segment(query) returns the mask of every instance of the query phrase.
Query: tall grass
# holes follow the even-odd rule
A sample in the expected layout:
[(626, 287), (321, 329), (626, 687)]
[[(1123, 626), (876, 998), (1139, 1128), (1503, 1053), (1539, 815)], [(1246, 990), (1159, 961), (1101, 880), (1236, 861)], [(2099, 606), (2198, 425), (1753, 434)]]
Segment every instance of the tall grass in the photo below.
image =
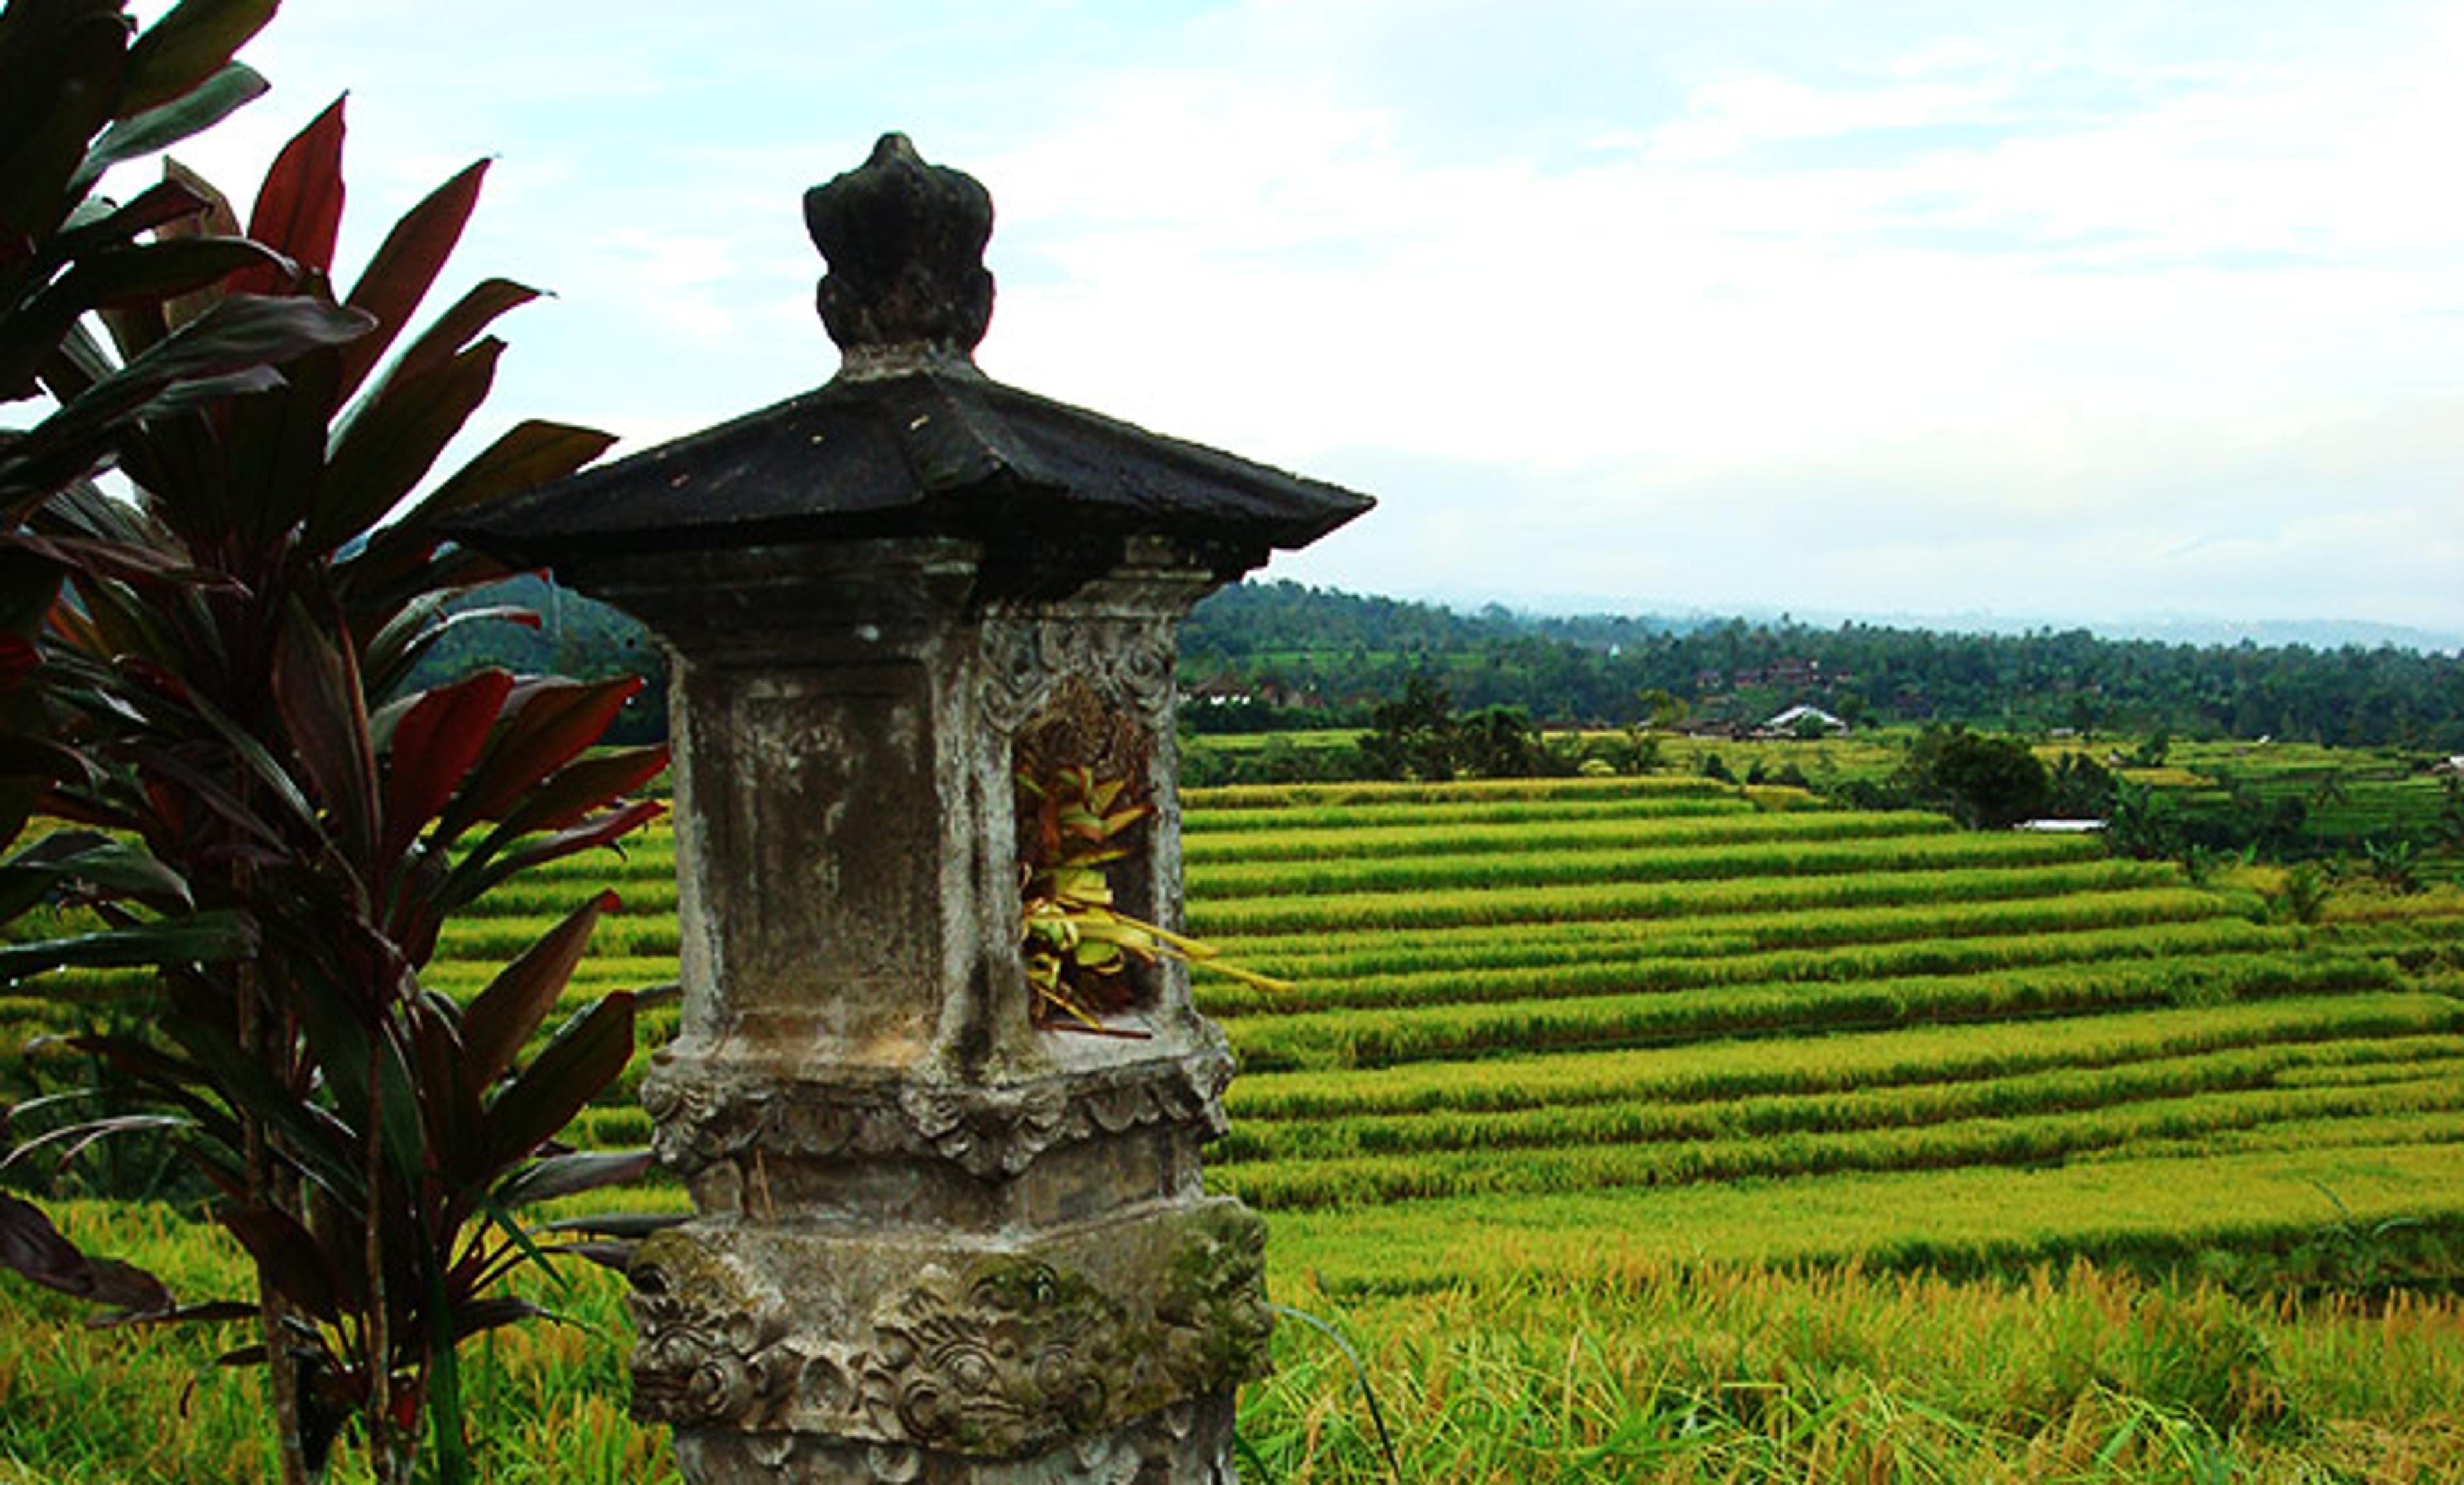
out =
[[(2265, 1089), (2354, 1091), (2401, 1086), (2431, 1091), (2432, 1106), (2443, 1106), (2447, 1083), (2464, 1062), (2464, 1037), (2451, 1036), (2365, 1043), (2283, 1043), (1983, 1078), (1908, 1081), (1850, 1088), (1769, 1092), (1717, 1099), (1628, 1096), (1481, 1110), (1462, 1108), (1244, 1123), (1222, 1141), (1211, 1163), (1219, 1171), (1240, 1163), (1340, 1159), (1356, 1156), (1601, 1144), (1754, 1139), (1782, 1134), (1872, 1130), (2061, 1111), (2110, 1109), (2152, 1100)], [(2368, 1099), (2338, 1105), (2366, 1114), (2391, 1111), (2394, 1100)], [(2284, 1117), (2314, 1117), (2308, 1108)]]
[[(2257, 1304), (2199, 1284), (2204, 1277), (2253, 1293), (2285, 1278), (2382, 1293), (2386, 1275), (2464, 1273), (2464, 894), (2334, 895), (2321, 926), (2267, 924), (2258, 902), (2187, 884), (2173, 866), (2104, 860), (2078, 840), (1955, 835), (1933, 817), (1808, 812), (1696, 778), (1191, 790), (1185, 840), (1192, 927), (1241, 963), (1300, 979), (1292, 995), (1199, 986), (1244, 1061), (1212, 1179), (1269, 1206), (1278, 1294), (1331, 1309), (1363, 1342), (1415, 1479), (1832, 1480), (2464, 1479), (2464, 1327), (2452, 1302), (2396, 1298), (2380, 1310)], [(267, 1446), (250, 1382), (210, 1368), (211, 1336), (82, 1334), (66, 1300), (0, 1279), (0, 1480), (217, 1480), (261, 1471)], [(590, 1274), (554, 1302), (583, 1328), (509, 1331), (479, 1368), (497, 1440), (486, 1477), (517, 1485), (674, 1478), (662, 1437), (623, 1418), (623, 1324), (614, 1286)], [(570, 999), (674, 977), (673, 835), (662, 827), (617, 859), (565, 863), (501, 891), (448, 935), (434, 983), (471, 994), (589, 887), (614, 880), (627, 909), (605, 922)], [(1287, 1326), (1274, 1381), (1246, 1394), (1252, 1479), (1381, 1479), (1344, 1365)], [(239, 1271), (230, 1245), (154, 1208), (71, 1207), (78, 1232), (109, 1230), (195, 1295)], [(130, 982), (98, 971), (0, 1000), (0, 1048), (80, 1024)], [(640, 1143), (639, 1057), (612, 1100), (575, 1123), (583, 1145)], [(672, 1034), (677, 1007), (662, 1001), (639, 1017), (646, 1049)], [(127, 1428), (187, 1408), (179, 1429)]]
[[(83, 1485), (214, 1485), (274, 1478), (274, 1437), (254, 1370), (216, 1366), (216, 1355), (250, 1339), (238, 1326), (191, 1325), (96, 1331), (83, 1328), (86, 1307), (7, 1276), (0, 1285), (0, 1480)], [(617, 1280), (570, 1261), (561, 1288), (525, 1279), (524, 1293), (564, 1319), (505, 1330), (471, 1346), (464, 1375), (465, 1395), (474, 1410), (482, 1479), (493, 1485), (622, 1485), (676, 1478), (663, 1430), (638, 1428), (626, 1418), (625, 1350), (630, 1340)], [(244, 1294), (249, 1283), (237, 1246), (218, 1230), (161, 1207), (63, 1202), (54, 1212), (73, 1238), (157, 1272), (187, 1300)], [(345, 1446), (330, 1477), (340, 1485), (367, 1481), (365, 1462)]]
[[(1984, 1284), (1841, 1269), (1799, 1276), (1700, 1265), (1647, 1264), (1602, 1282), (1538, 1280), (1385, 1299), (1301, 1297), (1366, 1343), (1366, 1362), (1397, 1435), (1407, 1478), (1435, 1481), (1933, 1481), (2200, 1482), (2234, 1479), (2453, 1480), (2464, 1456), (2464, 1423), (2447, 1388), (2464, 1383), (2453, 1303), (2409, 1301), (2373, 1314), (2341, 1307), (2296, 1313), (2206, 1289), (2154, 1285), (2080, 1263)], [(1383, 1481), (1345, 1365), (1309, 1333), (1290, 1326), (1277, 1341), (1277, 1375), (1250, 1391), (1242, 1425), (1268, 1481)]]
[[(1438, 1485), (1518, 1485), (1533, 1481), (2059, 1480), (2079, 1485), (2215, 1480), (2446, 1480), (2464, 1457), (2464, 1313), (2448, 1299), (2293, 1304), (2066, 1259), (1980, 1280), (1845, 1266), (1796, 1271), (1644, 1257), (1607, 1262), (1580, 1279), (1539, 1269), (1388, 1297), (1313, 1284), (1285, 1263), (1276, 1291), (1353, 1338), (1390, 1424), (1407, 1479)], [(211, 1367), (209, 1334), (82, 1331), (52, 1299), (8, 1279), (0, 1287), (0, 1481), (208, 1485), (261, 1476), (266, 1461), (252, 1377)], [(670, 1485), (678, 1478), (663, 1432), (624, 1417), (618, 1284), (585, 1270), (557, 1303), (581, 1328), (527, 1327), (478, 1352), (474, 1388), (483, 1477), (499, 1485)], [(1239, 1427), (1251, 1484), (1389, 1480), (1344, 1356), (1311, 1329), (1286, 1323), (1275, 1337), (1275, 1374), (1244, 1390)], [(193, 1282), (239, 1276), (237, 1257), (209, 1236), (135, 1211), (74, 1214), (85, 1235), (127, 1241)], [(366, 1478), (348, 1452), (335, 1473), (340, 1485)]]
[[(1782, 1266), (1837, 1263), (1988, 1276), (2081, 1257), (2155, 1274), (2257, 1274), (2335, 1234), (2384, 1229), (2388, 1241), (2444, 1246), (2450, 1265), (2464, 1252), (2464, 1145), (2421, 1141), (2419, 1125), (2324, 1147), (2125, 1154), (2058, 1166), (1848, 1171), (1828, 1176), (1650, 1188), (1506, 1192), (1441, 1200), (1275, 1213), (1271, 1221), (1270, 1271), (1345, 1293), (1416, 1292), (1542, 1276), (1613, 1278), (1632, 1266), (1694, 1261)], [(2427, 1121), (2456, 1130), (2451, 1112)]]
[(1263, 842), (1295, 831), (1325, 831), (1415, 829), (1450, 822), (1466, 825), (1503, 824), (1545, 828), (1553, 824), (1654, 819), (1678, 820), (1753, 818), (1759, 811), (1744, 794), (1709, 787), (1626, 797), (1613, 796), (1485, 798), (1466, 797), (1341, 803), (1307, 801), (1300, 796), (1278, 792), (1297, 801), (1234, 809), (1205, 802), (1200, 790), (1184, 794), (1184, 841), (1212, 842), (1231, 836)]

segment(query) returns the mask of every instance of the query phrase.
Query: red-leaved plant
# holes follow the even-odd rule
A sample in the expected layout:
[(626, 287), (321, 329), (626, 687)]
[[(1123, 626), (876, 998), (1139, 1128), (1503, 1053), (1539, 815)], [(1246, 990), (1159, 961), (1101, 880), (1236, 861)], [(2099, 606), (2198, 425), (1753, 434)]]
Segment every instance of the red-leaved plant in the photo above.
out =
[[(581, 468), (611, 441), (580, 426), (523, 422), (441, 482), (427, 476), (487, 394), (502, 344), (486, 328), (535, 292), (500, 279), (484, 280), (385, 360), (445, 264), (475, 202), (486, 164), (473, 164), (402, 217), (346, 295), (327, 281), (343, 202), (339, 101), (285, 147), (257, 195), (243, 235), (253, 246), (212, 275), (118, 298), (99, 315), (111, 346), (78, 323), (32, 370), (58, 404), (77, 408), (204, 327), (240, 317), (321, 328), (278, 345), (280, 373), (153, 402), (110, 430), (133, 500), (57, 472), (11, 507), (13, 550), (66, 586), (7, 652), (4, 681), (41, 706), (39, 813), (72, 823), (0, 880), (0, 907), (31, 891), (96, 917), (94, 934), (0, 948), (0, 983), (73, 963), (155, 964), (159, 988), (141, 1031), (74, 1039), (112, 1070), (92, 1111), (30, 1142), (65, 1149), (134, 1128), (167, 1136), (213, 1185), (212, 1215), (255, 1260), (255, 1300), (180, 1306), (152, 1277), (78, 1253), (27, 1202), (0, 1195), (0, 1258), (41, 1282), (111, 1304), (121, 1320), (256, 1319), (259, 1339), (225, 1359), (266, 1364), (289, 1482), (321, 1476), (335, 1439), (357, 1418), (379, 1481), (409, 1480), (424, 1451), (437, 1479), (471, 1477), (455, 1347), (473, 1335), (537, 1312), (497, 1288), (509, 1271), (574, 1244), (521, 1215), (530, 1204), (634, 1176), (645, 1154), (567, 1152), (556, 1137), (623, 1070), (634, 1048), (631, 996), (593, 999), (532, 1050), (611, 895), (585, 901), (466, 1006), (422, 985), (443, 922), (512, 874), (618, 840), (660, 808), (626, 798), (664, 768), (665, 750), (592, 751), (639, 684), (473, 675), (420, 693), (396, 694), (421, 652), (463, 614), (448, 601), (500, 572), (435, 535), (445, 515)], [(244, 237), (217, 193), (174, 165), (166, 184), (191, 209), (149, 222), (154, 246)], [(190, 22), (271, 6), (188, 0)]]

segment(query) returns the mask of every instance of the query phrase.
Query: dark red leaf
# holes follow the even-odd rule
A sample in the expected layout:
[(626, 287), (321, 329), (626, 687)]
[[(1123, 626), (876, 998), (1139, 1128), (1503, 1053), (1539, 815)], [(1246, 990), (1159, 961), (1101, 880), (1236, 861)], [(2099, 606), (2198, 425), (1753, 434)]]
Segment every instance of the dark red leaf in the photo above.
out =
[(56, 563), (59, 567), (135, 585), (167, 582), (202, 590), (229, 590), (238, 586), (229, 576), (208, 572), (179, 562), (172, 554), (125, 542), (71, 536), (48, 536), (22, 531), (0, 534), (0, 550), (21, 550)]
[(462, 1027), (467, 1086), (482, 1090), (502, 1075), (552, 1008), (584, 951), (599, 917), (620, 906), (614, 893), (604, 891), (569, 916), (501, 972), (464, 1012)]
[(617, 441), (614, 435), (578, 426), (531, 419), (516, 426), (443, 483), (399, 523), (405, 532), (420, 532), (451, 513), (567, 476), (596, 459)]
[(523, 845), (481, 865), (467, 883), (471, 900), (508, 878), (574, 854), (609, 843), (657, 819), (667, 808), (663, 801), (648, 800), (632, 803), (557, 833), (532, 839)]
[(73, 1297), (114, 1307), (133, 1315), (160, 1314), (173, 1309), (173, 1299), (158, 1278), (117, 1260), (92, 1258), (60, 1234), (40, 1210), (10, 1193), (0, 1192), (0, 1262), (37, 1284)]
[(502, 1168), (529, 1158), (619, 1076), (634, 1052), (632, 996), (620, 992), (607, 994), (560, 1030), (541, 1052), (488, 1106), (492, 1164)]
[(236, 227), (226, 232), (200, 232), (192, 220), (209, 210), (209, 201), (176, 177), (167, 177), (99, 220), (60, 235), (53, 249), (61, 258), (80, 254), (89, 249), (133, 243), (142, 232), (154, 231), (159, 239), (188, 238), (204, 235), (238, 237)]
[(113, 165), (162, 150), (208, 128), (269, 90), (267, 80), (244, 64), (229, 61), (210, 76), (173, 100), (119, 120), (91, 143), (69, 185), (72, 195), (83, 196)]
[(287, 261), (242, 238), (183, 237), (111, 250), (83, 260), (46, 294), (35, 312), (56, 303), (70, 315), (120, 305), (154, 302), (190, 293), (252, 270), (288, 271)]
[(388, 374), (389, 378), (401, 379), (451, 359), (504, 313), (539, 297), (539, 291), (500, 278), (490, 278), (476, 285), (407, 346)]
[(176, 160), (166, 157), (163, 163), (164, 179), (153, 190), (173, 190), (202, 204), (196, 213), (173, 218), (158, 227), (158, 237), (210, 236), (236, 237), (245, 235), (240, 222), (227, 196), (204, 176)]
[(414, 998), (407, 1013), (411, 1056), (416, 1064), (419, 1085), (417, 1107), (425, 1128), (427, 1146), (439, 1168), (451, 1175), (467, 1167), (473, 1155), (467, 1147), (481, 1125), (481, 1107), (475, 1091), (466, 1081), (467, 1054), (448, 1003), (431, 992)]
[(344, 301), (374, 316), (378, 329), (345, 348), (341, 391), (345, 400), (361, 385), (426, 295), (454, 248), (473, 210), (489, 163), (482, 159), (454, 176), (399, 220)]
[(540, 1225), (542, 1230), (555, 1234), (581, 1233), (638, 1242), (653, 1234), (684, 1224), (693, 1219), (691, 1212), (588, 1212), (555, 1219)]
[(338, 434), (329, 457), (326, 499), (312, 518), (312, 538), (336, 546), (365, 534), (406, 498), (488, 395), (504, 342), (488, 337), (444, 362), (388, 376), (350, 416)]
[(567, 766), (532, 792), (506, 818), (508, 833), (564, 829), (638, 789), (657, 775), (669, 763), (669, 751), (664, 745), (621, 751), (595, 757), (587, 757)]
[(253, 369), (267, 376), (266, 362), (284, 361), (317, 346), (338, 343), (364, 331), (369, 323), (359, 312), (294, 296), (231, 295), (89, 389), (87, 393), (47, 418), (10, 448), (11, 461), (19, 467), (14, 479), (36, 489), (55, 488), (88, 470), (116, 439), (118, 426), (143, 410), (159, 411), (185, 387), (212, 382)]
[(0, 9), (0, 35), (14, 28), (13, 45), (0, 53), (0, 77), (8, 86), (0, 95), (0, 264), (11, 257), (11, 246), (55, 229), (81, 192), (71, 193), (69, 184), (119, 96), (128, 40), (126, 20), (116, 6), (9, 6)]
[(384, 616), (377, 632), (396, 623), (411, 606), (440, 594), (449, 597), (508, 579), (508, 569), (463, 546), (442, 547), (433, 533), (406, 533), (401, 519), (378, 527), (364, 545), (346, 554), (337, 561), (337, 580), (355, 611)]
[(560, 1245), (556, 1251), (559, 1255), (579, 1257), (621, 1276), (628, 1275), (639, 1244), (612, 1239), (579, 1242)]
[(486, 670), (454, 684), (430, 689), (405, 712), (393, 732), (389, 752), (382, 857), (396, 856), (443, 811), (487, 744), (497, 716), (515, 682), (502, 670)]
[(501, 818), (540, 782), (598, 741), (613, 723), (626, 702), (642, 688), (643, 682), (632, 676), (593, 683), (553, 681), (534, 686), (508, 714), (497, 737), (447, 817), (449, 825)]
[[(475, 623), (509, 622), (535, 630), (540, 627), (539, 616), (527, 609), (503, 604), (450, 608), (466, 590), (454, 587), (439, 563), (439, 588), (411, 600), (386, 618), (363, 653), (363, 671), (372, 695), (397, 691), (423, 656), (452, 630)], [(384, 612), (379, 603), (359, 604), (362, 612)]]
[[(224, 519), (253, 545), (279, 542), (322, 509), (329, 481), (326, 457), (330, 421), (338, 403), (333, 391), (339, 371), (339, 353), (328, 350), (297, 357), (281, 368), (285, 385), (266, 395), (239, 399), (224, 411), (221, 442), (227, 450), (224, 485), (229, 515), (209, 506), (191, 506), (196, 491), (185, 489), (162, 493), (166, 518), (210, 531)], [(317, 303), (316, 298), (303, 295), (293, 302)]]
[(150, 920), (124, 927), (65, 937), (0, 946), (0, 980), (19, 979), (66, 966), (119, 967), (209, 962), (245, 957), (256, 949), (253, 923), (234, 910), (215, 909), (174, 919)]
[[(344, 132), (343, 98), (339, 98), (282, 148), (258, 192), (250, 221), (247, 236), (319, 273), (330, 273), (341, 222), (344, 193), (341, 159)], [(233, 293), (279, 293), (286, 286), (275, 273), (261, 270), (243, 274), (231, 285)]]
[(641, 1179), (655, 1164), (651, 1150), (639, 1149), (625, 1151), (604, 1151), (548, 1156), (517, 1170), (504, 1182), (497, 1191), (497, 1201), (506, 1210)]
[(526, 1320), (551, 1314), (533, 1301), (508, 1297), (492, 1297), (467, 1302), (454, 1308), (452, 1314), (454, 1337), (457, 1341)]
[[(201, 176), (173, 159), (164, 161), (165, 182), (205, 201), (204, 210), (193, 216), (175, 220), (158, 230), (158, 236), (241, 236), (242, 229), (234, 210), (223, 193)], [(192, 294), (180, 296), (162, 306), (165, 325), (173, 330), (197, 317), (224, 297), (226, 291), (220, 286), (210, 286)], [(123, 346), (123, 355), (133, 354), (132, 348)]]
[(377, 776), (367, 713), (353, 648), (345, 634), (338, 644), (304, 609), (295, 605), (276, 642), (274, 692), (287, 732), (319, 795), (319, 801), (357, 861), (365, 859), (377, 837)]
[(224, 1322), (255, 1319), (261, 1313), (258, 1305), (233, 1300), (225, 1300), (175, 1306), (169, 1310), (117, 1313), (88, 1320), (87, 1327), (98, 1329), (129, 1324), (150, 1325), (199, 1322)]
[(309, 1315), (330, 1321), (339, 1317), (339, 1288), (334, 1263), (311, 1233), (286, 1213), (265, 1207), (217, 1207), (214, 1217), (246, 1247), (264, 1279)]

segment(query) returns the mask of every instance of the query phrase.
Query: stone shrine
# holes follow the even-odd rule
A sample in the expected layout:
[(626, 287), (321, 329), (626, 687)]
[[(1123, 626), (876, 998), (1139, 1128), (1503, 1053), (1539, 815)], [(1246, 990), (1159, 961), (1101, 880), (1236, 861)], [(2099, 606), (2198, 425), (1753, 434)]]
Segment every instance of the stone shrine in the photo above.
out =
[(923, 163), (903, 136), (885, 136), (867, 164), (807, 193), (805, 219), (827, 263), (818, 307), (844, 358), (838, 376), (808, 394), (475, 513), (462, 538), (629, 611), (656, 632), (671, 660), (684, 1013), (642, 1089), (660, 1159), (692, 1191), (694, 1218), (646, 1241), (633, 1267), (635, 1415), (669, 1424), (690, 1481), (1227, 1481), (1235, 1387), (1264, 1371), (1269, 1332), (1259, 1218), (1200, 1188), (1199, 1147), (1220, 1132), (1231, 1061), (1222, 1035), (1194, 1010), (1180, 963), (1133, 964), (1122, 994), (1081, 1023), (1041, 1013), (1022, 954), (1022, 767), (1069, 765), (1116, 781), (1155, 812), (1105, 872), (1121, 910), (1170, 929), (1180, 918), (1174, 679), (1178, 621), (1206, 592), (1363, 513), (1368, 499), (996, 383), (971, 360), (991, 314), (990, 198), (971, 177)]

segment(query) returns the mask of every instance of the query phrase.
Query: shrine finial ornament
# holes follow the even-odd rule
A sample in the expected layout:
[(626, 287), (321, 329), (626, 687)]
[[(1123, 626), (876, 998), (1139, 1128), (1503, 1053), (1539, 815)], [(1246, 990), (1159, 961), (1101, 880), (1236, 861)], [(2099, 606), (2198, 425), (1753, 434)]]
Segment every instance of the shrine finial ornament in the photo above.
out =
[(985, 334), (991, 313), (995, 281), (981, 260), (994, 219), (990, 194), (965, 172), (926, 163), (904, 134), (882, 135), (866, 164), (807, 191), (803, 202), (807, 229), (828, 265), (816, 295), (823, 324), (844, 354), (843, 378), (895, 374), (920, 369), (973, 369), (971, 352)]

